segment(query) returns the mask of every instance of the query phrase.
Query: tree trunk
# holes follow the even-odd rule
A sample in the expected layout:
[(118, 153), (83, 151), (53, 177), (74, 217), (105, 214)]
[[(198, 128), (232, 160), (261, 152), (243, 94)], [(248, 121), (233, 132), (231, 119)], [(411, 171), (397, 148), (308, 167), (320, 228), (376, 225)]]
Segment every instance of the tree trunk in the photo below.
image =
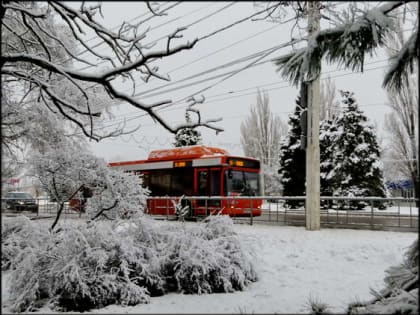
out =
[(50, 229), (50, 231), (53, 231), (56, 225), (57, 224), (62, 212), (64, 208), (64, 202), (61, 202), (60, 205), (59, 209), (58, 209), (56, 217)]
[(416, 173), (412, 173), (412, 180), (414, 188), (414, 196), (416, 199), (415, 203), (417, 208), (419, 208), (420, 207), (420, 203), (419, 201), (420, 197), (419, 192), (420, 194), (420, 183), (419, 178)]

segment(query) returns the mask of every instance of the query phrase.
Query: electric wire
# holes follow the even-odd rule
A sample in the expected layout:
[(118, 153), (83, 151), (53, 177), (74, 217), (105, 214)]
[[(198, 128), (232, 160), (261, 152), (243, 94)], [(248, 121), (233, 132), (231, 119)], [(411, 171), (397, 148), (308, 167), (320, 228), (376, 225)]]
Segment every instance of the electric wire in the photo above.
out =
[[(210, 13), (203, 17), (201, 17), (193, 22), (189, 24), (182, 27), (180, 28), (187, 28), (191, 26), (195, 25), (215, 15), (232, 6), (238, 2), (232, 2), (215, 11)], [(173, 31), (165, 35), (153, 40), (143, 46), (149, 46), (154, 45), (161, 40), (164, 39), (168, 38), (173, 32)], [(80, 71), (86, 70), (93, 67), (96, 67), (107, 62), (106, 60), (103, 60), (99, 62), (94, 66), (90, 65), (88, 65), (82, 68), (78, 69)]]
[[(137, 24), (139, 24), (143, 23), (157, 16), (149, 11), (148, 11), (143, 14), (137, 16), (133, 18), (128, 21), (130, 23), (136, 20), (137, 19), (149, 14), (151, 14), (151, 16), (142, 21)], [(179, 1), (172, 4), (166, 8), (161, 11), (160, 13), (164, 13), (176, 6), (183, 3)], [(105, 44), (105, 41), (101, 40), (100, 42), (95, 44), (91, 47), (89, 48), (96, 48)], [(80, 52), (76, 53), (75, 52), (75, 56), (80, 56), (85, 53), (89, 51), (90, 50), (85, 49)], [(98, 39), (99, 37), (100, 36), (96, 35), (88, 39), (84, 40), (85, 42), (89, 42), (95, 39)], [(122, 25), (117, 25), (111, 28), (110, 29), (110, 30), (114, 30), (118, 29)], [(73, 59), (70, 57), (60, 63), (63, 64)], [(94, 66), (89, 66), (92, 67)]]
[[(94, 130), (100, 130), (118, 125), (122, 123), (126, 123), (140, 118), (150, 116), (146, 113), (141, 113), (143, 114), (136, 115), (128, 118), (126, 117), (119, 119), (119, 120), (108, 125), (95, 127)], [(251, 95), (255, 95), (259, 92), (253, 92), (236, 96), (232, 96), (221, 99), (213, 100), (205, 103), (216, 102), (233, 98), (247, 96)], [(359, 72), (352, 72), (348, 73), (340, 74), (331, 77), (334, 78), (346, 76), (361, 73)], [(285, 88), (292, 87), (292, 85), (288, 84), (287, 85), (279, 87), (266, 90), (266, 91), (279, 90)], [(386, 66), (379, 67), (364, 69), (363, 73), (364, 72), (385, 68)], [(174, 110), (183, 109), (185, 108), (183, 104), (182, 106), (175, 107), (170, 109), (166, 109), (165, 112)], [(366, 105), (359, 105), (360, 107), (369, 106), (373, 106), (371, 103)], [(333, 70), (328, 73), (335, 72)], [(379, 104), (375, 103), (375, 107)], [(390, 104), (382, 104), (388, 106)], [(287, 82), (286, 80), (282, 83)], [(320, 79), (323, 80), (325, 79)]]

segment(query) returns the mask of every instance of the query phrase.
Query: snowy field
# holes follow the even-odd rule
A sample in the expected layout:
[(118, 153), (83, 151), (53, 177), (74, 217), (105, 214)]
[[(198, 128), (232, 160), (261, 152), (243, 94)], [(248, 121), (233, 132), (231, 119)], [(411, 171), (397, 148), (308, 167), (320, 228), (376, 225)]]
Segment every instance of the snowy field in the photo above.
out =
[[(418, 237), (417, 233), (354, 230), (344, 229), (323, 229), (319, 231), (307, 231), (301, 227), (284, 227), (260, 225), (238, 225), (234, 227), (244, 246), (253, 248), (258, 269), (259, 280), (248, 287), (245, 291), (226, 294), (190, 295), (174, 294), (151, 298), (151, 303), (128, 307), (112, 305), (85, 313), (210, 313), (232, 313), (241, 314), (264, 313), (309, 313), (307, 305), (309, 299), (325, 302), (330, 305), (332, 313), (345, 313), (346, 304), (357, 300), (362, 301), (371, 299), (370, 288), (382, 289), (386, 269), (401, 262), (406, 249)], [(2, 313), (8, 313), (8, 273), (2, 273)], [(48, 308), (43, 308), (37, 313), (57, 313)], [(177, 221), (172, 224), (182, 224)]]

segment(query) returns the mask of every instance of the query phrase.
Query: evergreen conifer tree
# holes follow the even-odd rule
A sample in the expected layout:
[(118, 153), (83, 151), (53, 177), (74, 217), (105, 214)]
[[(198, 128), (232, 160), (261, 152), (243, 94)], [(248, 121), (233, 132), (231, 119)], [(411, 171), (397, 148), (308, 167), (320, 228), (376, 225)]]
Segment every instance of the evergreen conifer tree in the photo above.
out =
[[(280, 153), (280, 168), (279, 172), (281, 176), (281, 183), (283, 186), (283, 196), (301, 196), (305, 195), (306, 160), (306, 156), (305, 152), (301, 147), (301, 128), (300, 124), (301, 106), (300, 97), (298, 97), (296, 101), (296, 107), (293, 115), (289, 115), (288, 127), (288, 131), (287, 135), (281, 144)], [(300, 201), (294, 200), (288, 200), (284, 205), (294, 208), (304, 205), (304, 200)]]
[[(202, 140), (200, 132), (199, 132), (193, 128), (186, 127), (186, 128), (181, 129), (176, 133), (174, 146), (177, 147), (190, 146), (200, 144)], [(191, 121), (188, 113), (185, 114), (186, 119), (187, 124)]]
[[(321, 121), (320, 128), (320, 138), (319, 142), (320, 146), (320, 192), (321, 196), (333, 196), (333, 185), (331, 175), (332, 175), (331, 170), (334, 168), (332, 159), (334, 154), (333, 148), (334, 142), (334, 135), (337, 129), (334, 121), (327, 119)], [(333, 202), (327, 201), (321, 201), (321, 204), (323, 207), (330, 208)]]
[[(340, 91), (343, 98), (344, 107), (342, 112), (338, 117), (336, 123), (336, 130), (330, 134), (332, 136), (330, 149), (333, 154), (332, 163), (333, 167), (327, 175), (325, 175), (325, 179), (330, 179), (334, 190), (333, 195), (338, 196), (371, 196), (386, 197), (386, 192), (380, 160), (380, 152), (373, 126), (367, 122), (367, 118), (359, 108), (352, 92), (344, 91)], [(367, 204), (363, 202), (350, 202), (350, 208), (362, 208)], [(377, 207), (384, 208), (383, 204), (375, 203)]]

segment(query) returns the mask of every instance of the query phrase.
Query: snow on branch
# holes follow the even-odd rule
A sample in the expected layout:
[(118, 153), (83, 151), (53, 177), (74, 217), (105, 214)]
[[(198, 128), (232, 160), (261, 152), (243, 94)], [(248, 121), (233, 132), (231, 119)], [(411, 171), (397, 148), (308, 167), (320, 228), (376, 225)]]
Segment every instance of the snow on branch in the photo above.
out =
[[(163, 80), (169, 80), (168, 76), (159, 72), (159, 67), (149, 65), (154, 60), (161, 59), (193, 48), (198, 39), (177, 44), (173, 43), (181, 39), (184, 28), (176, 29), (167, 37), (162, 49), (152, 49), (153, 46), (141, 44), (148, 31), (139, 31), (140, 24), (134, 25), (124, 21), (118, 31), (113, 31), (100, 23), (98, 18), (102, 17), (101, 5), (89, 5), (82, 4), (78, 10), (63, 2), (53, 1), (47, 3), (2, 1), (2, 58), (0, 63), (2, 80), (15, 79), (20, 83), (23, 90), (31, 88), (32, 99), (39, 99), (54, 112), (59, 113), (68, 121), (82, 130), (86, 136), (96, 141), (108, 136), (113, 136), (120, 133), (97, 134), (99, 119), (102, 113), (116, 101), (127, 103), (148, 114), (166, 129), (175, 134), (182, 126), (172, 126), (153, 109), (160, 105), (172, 103), (170, 99), (150, 104), (146, 104), (133, 97), (137, 84), (134, 74), (140, 72), (143, 76), (143, 80), (147, 82), (151, 76)], [(164, 15), (157, 3), (147, 3), (148, 9), (157, 17)], [(128, 79), (131, 83), (132, 93), (124, 93), (116, 86)], [(98, 40), (93, 45), (86, 37), (86, 33), (94, 32)], [(222, 131), (209, 124), (215, 121), (211, 121), (195, 124)], [(72, 62), (80, 62), (87, 66), (82, 69), (75, 69)], [(64, 93), (63, 86), (68, 86), (72, 91), (71, 97)], [(100, 70), (98, 64), (106, 64)], [(99, 92), (88, 92), (99, 88)]]
[(215, 130), (217, 135), (220, 132), (224, 131), (223, 129), (210, 124), (223, 120), (221, 118), (209, 119), (205, 121), (201, 121), (201, 114), (200, 112), (197, 108), (193, 107), (197, 104), (201, 104), (205, 102), (205, 98), (202, 94), (201, 99), (197, 99), (193, 96), (192, 96), (186, 101), (190, 102), (186, 111), (187, 116), (189, 117), (188, 113), (190, 112), (194, 112), (197, 116), (197, 121), (195, 122), (191, 122), (191, 120), (187, 118), (187, 125), (180, 125), (175, 127), (176, 132), (186, 127), (194, 129), (195, 128), (201, 126), (207, 127), (207, 128)]
[(419, 34), (417, 29), (410, 37), (407, 41), (403, 46), (400, 51), (395, 54), (391, 59), (391, 64), (385, 75), (383, 83), (383, 87), (391, 89), (400, 90), (404, 83), (403, 81), (408, 79), (405, 74), (414, 72), (415, 62), (418, 58), (419, 54)]
[(392, 18), (389, 13), (406, 3), (401, 1), (387, 3), (379, 7), (364, 11), (358, 9), (352, 6), (351, 15), (345, 15), (338, 25), (334, 28), (323, 30), (316, 32), (309, 38), (307, 47), (301, 49), (279, 58), (275, 63), (282, 75), (296, 85), (303, 81), (311, 80), (314, 76), (320, 74), (320, 66), (321, 58), (325, 57), (327, 61), (331, 63), (335, 62), (355, 71), (363, 71), (365, 57), (366, 53), (372, 55), (375, 48), (385, 45), (387, 33), (392, 32), (394, 23)]

